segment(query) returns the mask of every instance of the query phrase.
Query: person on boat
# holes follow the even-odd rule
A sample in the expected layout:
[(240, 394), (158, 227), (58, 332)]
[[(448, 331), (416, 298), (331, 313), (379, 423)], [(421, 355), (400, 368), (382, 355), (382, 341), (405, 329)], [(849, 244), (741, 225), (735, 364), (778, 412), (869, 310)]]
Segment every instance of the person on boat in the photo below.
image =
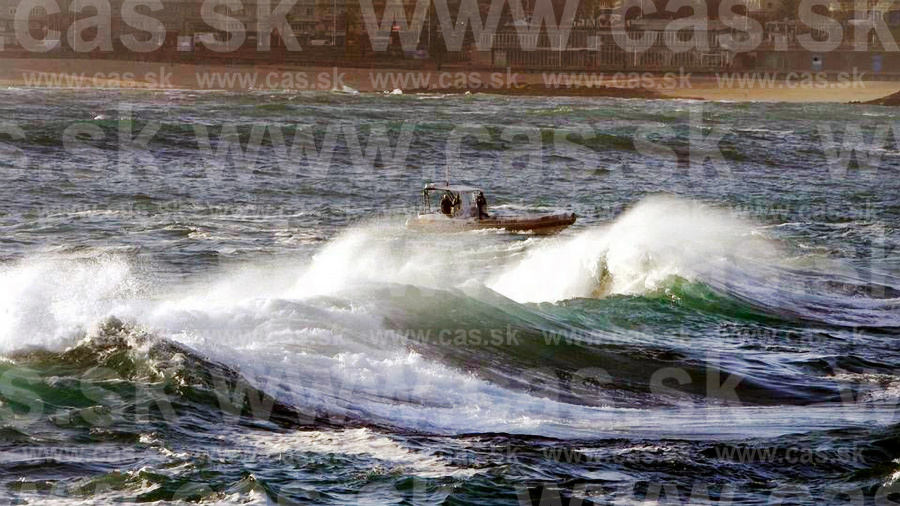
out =
[(452, 207), (454, 216), (459, 216), (461, 211), (461, 206), (462, 202), (461, 199), (460, 194), (457, 193), (452, 195)]
[(440, 204), (441, 213), (447, 216), (451, 216), (453, 211), (454, 203), (452, 198), (449, 193), (445, 193), (441, 199)]
[(479, 191), (476, 197), (475, 204), (476, 202), (477, 215), (478, 219), (486, 219), (491, 217), (485, 212), (486, 206), (486, 199), (482, 191)]

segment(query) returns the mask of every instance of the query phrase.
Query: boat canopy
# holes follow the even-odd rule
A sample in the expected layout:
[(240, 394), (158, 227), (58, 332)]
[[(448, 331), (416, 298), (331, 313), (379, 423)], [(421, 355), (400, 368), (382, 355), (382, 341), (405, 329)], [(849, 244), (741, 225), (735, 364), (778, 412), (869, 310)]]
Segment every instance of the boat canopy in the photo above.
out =
[(453, 185), (445, 183), (429, 183), (423, 190), (427, 192), (434, 191), (448, 191), (456, 193), (460, 193), (481, 191), (481, 189), (476, 187), (467, 186), (461, 185)]
[(476, 198), (476, 193), (481, 191), (481, 189), (473, 186), (457, 185), (452, 185), (448, 183), (428, 183), (423, 190), (423, 209), (426, 214), (431, 213), (431, 207), (430, 196), (435, 192), (448, 192), (459, 198), (452, 216), (458, 218), (465, 218), (472, 217), (477, 215)]

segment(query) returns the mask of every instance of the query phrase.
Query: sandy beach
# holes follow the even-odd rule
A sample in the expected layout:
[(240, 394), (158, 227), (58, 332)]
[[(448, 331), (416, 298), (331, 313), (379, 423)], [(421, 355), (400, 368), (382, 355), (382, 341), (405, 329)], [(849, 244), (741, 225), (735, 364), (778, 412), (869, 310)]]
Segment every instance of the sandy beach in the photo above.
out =
[(441, 70), (421, 70), (370, 68), (299, 67), (290, 65), (253, 65), (185, 64), (111, 60), (37, 59), (0, 58), (0, 87), (86, 88), (229, 90), (290, 90), (294, 91), (355, 90), (360, 92), (455, 93), (491, 93), (509, 95), (607, 96), (645, 98), (695, 99), (719, 101), (806, 102), (845, 102), (874, 100), (900, 91), (900, 82), (869, 79), (865, 74), (841, 76), (812, 74), (807, 72), (781, 74), (742, 71), (714, 74), (637, 72), (633, 71), (525, 72), (509, 69), (483, 70), (464, 67), (445, 67)]

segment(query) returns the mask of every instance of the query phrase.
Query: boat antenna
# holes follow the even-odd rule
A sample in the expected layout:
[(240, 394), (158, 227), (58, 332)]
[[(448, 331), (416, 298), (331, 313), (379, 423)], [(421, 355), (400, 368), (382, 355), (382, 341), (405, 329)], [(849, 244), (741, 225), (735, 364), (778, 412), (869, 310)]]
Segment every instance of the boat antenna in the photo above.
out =
[(445, 185), (448, 186), (449, 186), (449, 164), (448, 162), (445, 168)]

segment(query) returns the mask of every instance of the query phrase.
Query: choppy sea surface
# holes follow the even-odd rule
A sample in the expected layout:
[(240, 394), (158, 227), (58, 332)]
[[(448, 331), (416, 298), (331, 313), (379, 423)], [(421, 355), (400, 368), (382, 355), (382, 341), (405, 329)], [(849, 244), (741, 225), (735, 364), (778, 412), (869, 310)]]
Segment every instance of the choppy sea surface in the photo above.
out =
[[(0, 92), (0, 355), (0, 500), (34, 504), (191, 501), (244, 504), (557, 504), (709, 501), (724, 504), (890, 503), (900, 489), (900, 261), (900, 154), (890, 126), (900, 120), (895, 109), (847, 105), (806, 105), (487, 96), (394, 96), (336, 93), (216, 93), (7, 89)], [(450, 157), (450, 179), (484, 187), (493, 213), (575, 211), (578, 223), (552, 238), (492, 231), (434, 234), (410, 232), (403, 224), (418, 208), (424, 183), (444, 179)], [(702, 139), (721, 134), (719, 163), (698, 163), (715, 149)], [(851, 145), (861, 153), (840, 161)]]

